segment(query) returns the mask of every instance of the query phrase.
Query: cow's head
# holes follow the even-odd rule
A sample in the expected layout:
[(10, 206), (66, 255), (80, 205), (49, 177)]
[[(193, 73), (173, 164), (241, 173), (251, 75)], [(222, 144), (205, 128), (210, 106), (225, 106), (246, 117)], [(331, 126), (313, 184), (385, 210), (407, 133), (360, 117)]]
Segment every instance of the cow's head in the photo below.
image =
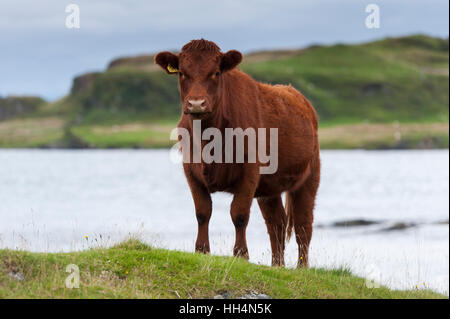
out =
[(195, 118), (200, 119), (205, 118), (216, 112), (222, 92), (223, 84), (223, 77), (224, 73), (236, 67), (242, 60), (242, 55), (239, 51), (232, 50), (225, 53), (221, 52), (219, 47), (213, 42), (202, 39), (200, 40), (193, 40), (184, 46), (179, 54), (175, 54), (166, 51), (160, 53), (155, 56), (155, 62), (159, 65), (169, 74), (178, 74), (180, 93), (182, 104), (183, 112), (190, 115)]

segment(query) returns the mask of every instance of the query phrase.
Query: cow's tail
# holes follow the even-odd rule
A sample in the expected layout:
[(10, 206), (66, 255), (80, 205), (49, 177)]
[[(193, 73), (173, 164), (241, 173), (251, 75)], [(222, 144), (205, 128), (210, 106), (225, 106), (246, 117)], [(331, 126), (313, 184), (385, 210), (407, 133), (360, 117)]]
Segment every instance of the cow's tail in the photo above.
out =
[(287, 218), (286, 229), (286, 237), (287, 241), (289, 241), (292, 234), (292, 232), (294, 225), (294, 216), (293, 195), (290, 191), (286, 192), (285, 203), (285, 209)]

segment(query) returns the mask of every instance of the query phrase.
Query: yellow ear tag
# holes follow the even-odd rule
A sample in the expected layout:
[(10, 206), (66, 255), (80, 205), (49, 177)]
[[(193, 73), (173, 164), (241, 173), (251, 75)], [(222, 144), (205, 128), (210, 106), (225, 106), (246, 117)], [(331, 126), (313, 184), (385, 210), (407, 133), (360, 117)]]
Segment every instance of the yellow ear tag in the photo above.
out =
[(174, 73), (178, 72), (178, 69), (173, 67), (169, 64), (168, 63), (167, 69), (170, 73)]

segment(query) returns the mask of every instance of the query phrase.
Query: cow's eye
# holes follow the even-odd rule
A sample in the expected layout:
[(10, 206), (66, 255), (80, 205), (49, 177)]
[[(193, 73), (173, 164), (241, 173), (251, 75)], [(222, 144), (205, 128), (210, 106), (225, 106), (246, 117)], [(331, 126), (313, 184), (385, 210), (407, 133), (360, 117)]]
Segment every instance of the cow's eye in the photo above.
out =
[(215, 75), (215, 76), (219, 76), (220, 74), (220, 72), (216, 72)]
[(182, 72), (178, 72), (178, 73), (181, 78), (183, 75), (183, 73)]

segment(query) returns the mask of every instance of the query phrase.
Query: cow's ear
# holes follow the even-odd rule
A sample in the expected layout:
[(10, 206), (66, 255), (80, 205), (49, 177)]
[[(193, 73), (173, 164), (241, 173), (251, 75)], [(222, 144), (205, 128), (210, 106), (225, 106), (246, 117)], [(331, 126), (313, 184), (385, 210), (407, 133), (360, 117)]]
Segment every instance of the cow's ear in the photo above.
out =
[(178, 67), (178, 56), (170, 52), (166, 51), (158, 53), (155, 57), (155, 63), (156, 63), (164, 70), (169, 74), (174, 74), (179, 72)]
[(238, 65), (242, 60), (242, 55), (239, 51), (233, 50), (231, 50), (227, 52), (222, 56), (221, 67), (221, 71), (224, 72), (232, 69)]

